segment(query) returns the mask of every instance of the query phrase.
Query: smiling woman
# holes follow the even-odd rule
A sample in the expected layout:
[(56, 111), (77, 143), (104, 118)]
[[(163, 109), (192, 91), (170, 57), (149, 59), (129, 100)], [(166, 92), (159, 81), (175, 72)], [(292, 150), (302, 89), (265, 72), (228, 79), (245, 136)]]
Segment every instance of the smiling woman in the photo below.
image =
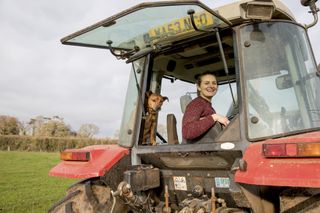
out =
[(198, 97), (192, 101), (187, 105), (186, 110), (183, 117), (182, 126), (182, 134), (183, 138), (187, 140), (187, 142), (193, 143), (192, 139), (193, 140), (198, 138), (208, 131), (209, 129), (217, 123), (220, 123), (225, 126), (229, 124), (228, 118), (216, 113), (211, 104), (211, 100), (213, 96), (217, 93), (218, 87), (216, 76), (210, 72), (205, 72), (197, 76), (197, 89)]

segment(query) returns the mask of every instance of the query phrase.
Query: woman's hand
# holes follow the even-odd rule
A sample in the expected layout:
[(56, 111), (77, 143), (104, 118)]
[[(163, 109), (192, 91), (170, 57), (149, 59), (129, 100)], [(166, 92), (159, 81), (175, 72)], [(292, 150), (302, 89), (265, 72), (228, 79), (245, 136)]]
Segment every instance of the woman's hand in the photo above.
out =
[(213, 120), (220, 123), (224, 126), (227, 126), (230, 122), (228, 118), (224, 116), (217, 114), (213, 114), (211, 115), (213, 119)]

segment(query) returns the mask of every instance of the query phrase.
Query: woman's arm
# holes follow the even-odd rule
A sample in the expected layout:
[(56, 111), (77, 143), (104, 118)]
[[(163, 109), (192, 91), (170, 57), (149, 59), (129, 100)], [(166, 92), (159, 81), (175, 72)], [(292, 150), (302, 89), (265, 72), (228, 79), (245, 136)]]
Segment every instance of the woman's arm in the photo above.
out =
[[(182, 126), (182, 135), (184, 139), (191, 140), (196, 138), (202, 135), (203, 134), (213, 126), (215, 122), (213, 118), (212, 114), (202, 117), (201, 116), (205, 110), (203, 104), (201, 105), (196, 102), (192, 103), (192, 101), (187, 107), (183, 117)], [(216, 113), (213, 111), (212, 109), (212, 113)]]

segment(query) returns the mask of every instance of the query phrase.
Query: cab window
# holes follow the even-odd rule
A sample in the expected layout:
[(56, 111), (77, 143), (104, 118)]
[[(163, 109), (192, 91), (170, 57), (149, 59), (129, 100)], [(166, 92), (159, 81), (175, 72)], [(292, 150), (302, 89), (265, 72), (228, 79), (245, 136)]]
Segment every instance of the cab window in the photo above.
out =
[[(195, 83), (186, 82), (179, 80), (172, 82), (167, 79), (163, 79), (161, 87), (161, 95), (169, 97), (169, 102), (165, 102), (159, 112), (158, 117), (158, 121), (157, 130), (164, 138), (168, 139), (167, 126), (167, 116), (171, 114), (175, 116), (177, 123), (176, 127), (178, 136), (179, 144), (183, 142), (182, 133), (182, 127), (183, 107), (180, 101), (183, 99), (182, 96), (190, 96), (192, 100), (197, 97), (196, 91), (196, 87)], [(213, 97), (212, 101), (212, 105), (216, 112), (222, 115), (228, 116), (231, 112), (233, 107), (233, 102), (228, 83), (227, 84), (220, 85), (217, 94)], [(233, 81), (232, 86), (233, 91), (236, 95), (236, 83)], [(158, 137), (158, 142), (161, 143), (161, 141)]]

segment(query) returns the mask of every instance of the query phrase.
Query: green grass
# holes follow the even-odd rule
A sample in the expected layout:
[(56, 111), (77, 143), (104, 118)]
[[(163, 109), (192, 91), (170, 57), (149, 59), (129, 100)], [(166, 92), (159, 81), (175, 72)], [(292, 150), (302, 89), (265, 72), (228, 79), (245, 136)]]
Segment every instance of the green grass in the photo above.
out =
[(10, 212), (21, 213), (27, 212), (36, 213), (40, 213), (47, 212), (51, 205), (65, 196), (65, 191), (71, 184), (76, 182), (78, 180), (72, 179), (68, 179), (48, 176), (49, 170), (60, 161), (58, 153), (32, 152), (8, 152), (0, 151), (0, 213)]

